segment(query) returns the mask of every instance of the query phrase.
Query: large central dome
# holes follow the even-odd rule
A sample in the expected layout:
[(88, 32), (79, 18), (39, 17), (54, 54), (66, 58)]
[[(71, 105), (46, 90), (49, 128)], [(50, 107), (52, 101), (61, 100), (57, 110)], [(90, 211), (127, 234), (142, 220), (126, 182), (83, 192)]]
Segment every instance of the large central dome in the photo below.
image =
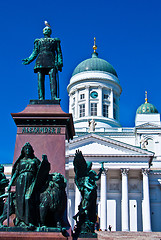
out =
[(76, 132), (82, 131), (82, 129), (89, 129), (89, 122), (94, 124), (95, 131), (99, 132), (105, 131), (105, 128), (120, 127), (119, 114), (119, 105), (120, 95), (122, 90), (120, 84), (117, 74), (113, 66), (106, 61), (98, 57), (98, 53), (96, 51), (97, 47), (95, 43), (95, 37), (94, 39), (94, 44), (93, 48), (94, 52), (92, 54), (91, 58), (85, 60), (80, 63), (74, 70), (67, 89), (70, 97), (69, 102), (69, 112), (73, 114), (73, 116)]
[(101, 71), (110, 73), (116, 76), (117, 77), (118, 77), (116, 72), (112, 65), (106, 61), (102, 59), (98, 58), (98, 54), (95, 52), (93, 53), (92, 54), (92, 58), (87, 59), (80, 63), (74, 70), (72, 76), (73, 76), (79, 73), (87, 71)]

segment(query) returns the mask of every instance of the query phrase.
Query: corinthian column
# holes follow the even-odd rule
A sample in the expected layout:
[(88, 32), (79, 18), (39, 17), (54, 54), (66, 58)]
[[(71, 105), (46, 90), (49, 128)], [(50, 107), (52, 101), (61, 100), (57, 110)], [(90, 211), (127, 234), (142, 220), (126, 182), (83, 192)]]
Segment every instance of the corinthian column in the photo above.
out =
[(107, 170), (104, 170), (101, 175), (101, 189), (100, 193), (101, 209), (101, 213), (100, 224), (100, 228), (103, 232), (104, 231), (107, 229), (107, 195), (106, 197), (107, 191), (107, 180), (106, 176), (107, 174)]
[(149, 180), (148, 176), (149, 172), (149, 169), (142, 169), (143, 179), (143, 193), (142, 210), (143, 227), (143, 231), (150, 232), (151, 230), (151, 224), (150, 207), (149, 190)]
[(129, 169), (123, 168), (125, 169), (121, 169), (122, 177), (122, 231), (129, 231), (129, 222), (128, 205), (128, 173)]

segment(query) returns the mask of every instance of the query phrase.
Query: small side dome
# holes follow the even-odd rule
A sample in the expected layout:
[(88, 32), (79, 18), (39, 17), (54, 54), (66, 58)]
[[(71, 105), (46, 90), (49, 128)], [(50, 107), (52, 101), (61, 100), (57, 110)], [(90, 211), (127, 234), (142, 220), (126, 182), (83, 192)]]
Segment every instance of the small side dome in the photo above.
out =
[(158, 113), (158, 111), (154, 105), (150, 103), (148, 103), (147, 98), (147, 92), (145, 92), (145, 103), (143, 104), (137, 109), (136, 113), (139, 114), (153, 114)]
[(145, 103), (143, 104), (138, 108), (136, 113), (139, 114), (149, 114), (158, 113), (158, 111), (154, 105), (149, 103)]

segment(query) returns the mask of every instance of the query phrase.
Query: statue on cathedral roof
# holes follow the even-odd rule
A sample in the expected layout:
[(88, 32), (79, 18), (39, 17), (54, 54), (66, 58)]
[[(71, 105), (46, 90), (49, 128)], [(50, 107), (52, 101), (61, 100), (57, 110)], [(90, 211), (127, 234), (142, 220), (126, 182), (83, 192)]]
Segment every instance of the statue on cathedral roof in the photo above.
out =
[(97, 124), (93, 118), (92, 120), (88, 121), (89, 125), (89, 130), (88, 131), (89, 133), (94, 132), (95, 132), (95, 127)]
[(36, 59), (35, 67), (34, 68), (34, 72), (37, 73), (38, 77), (38, 92), (39, 100), (44, 100), (45, 98), (45, 88), (44, 83), (45, 79), (45, 75), (49, 75), (50, 83), (51, 99), (54, 100), (60, 100), (59, 97), (59, 88), (58, 71), (62, 71), (63, 64), (61, 47), (59, 38), (51, 38), (50, 36), (52, 32), (51, 28), (48, 22), (46, 20), (45, 23), (46, 27), (43, 30), (44, 37), (39, 39), (34, 40), (34, 48), (32, 54), (27, 58), (23, 59), (23, 64), (25, 65), (29, 64), (34, 60)]

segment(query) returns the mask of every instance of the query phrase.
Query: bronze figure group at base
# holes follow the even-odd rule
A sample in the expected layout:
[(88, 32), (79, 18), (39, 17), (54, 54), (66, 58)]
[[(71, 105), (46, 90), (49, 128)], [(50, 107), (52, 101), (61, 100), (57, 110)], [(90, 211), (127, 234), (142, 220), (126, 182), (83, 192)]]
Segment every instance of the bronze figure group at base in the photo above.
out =
[[(50, 164), (47, 159), (46, 155), (42, 155), (42, 161), (35, 157), (33, 148), (30, 143), (27, 142), (22, 148), (21, 153), (19, 157), (13, 166), (11, 180), (9, 184), (3, 172), (0, 174), (1, 210), (0, 223), (2, 228), (4, 227), (3, 223), (10, 215), (15, 214), (14, 225), (25, 229), (26, 230), (35, 230), (39, 228), (58, 228), (65, 235), (67, 234), (66, 230), (69, 224), (65, 217), (65, 213), (67, 204), (67, 197), (65, 189), (66, 187), (66, 180), (62, 174), (56, 173), (49, 174), (50, 168)], [(73, 232), (73, 237), (77, 239), (80, 234), (85, 234), (89, 233), (94, 234), (94, 229), (96, 221), (96, 211), (97, 189), (96, 181), (100, 179), (101, 174), (104, 169), (102, 166), (97, 175), (95, 171), (91, 170), (92, 164), (91, 162), (86, 162), (81, 152), (79, 150), (75, 152), (74, 162), (73, 160), (75, 175), (75, 183), (81, 194), (82, 199), (78, 208), (79, 210), (77, 214), (73, 217), (76, 222)], [(8, 198), (6, 202), (3, 202), (3, 198), (6, 197), (5, 190), (6, 185), (7, 186)], [(16, 191), (11, 191), (11, 186), (16, 186)], [(0, 166), (0, 170), (4, 167)]]
[[(67, 198), (65, 190), (66, 186), (66, 180), (63, 175), (59, 173), (55, 173), (49, 174), (50, 168), (50, 164), (47, 159), (46, 155), (42, 155), (42, 161), (41, 161), (35, 157), (33, 149), (29, 142), (22, 147), (21, 154), (13, 166), (11, 180), (9, 184), (7, 189), (10, 196), (4, 205), (2, 213), (0, 217), (0, 223), (3, 228), (3, 222), (7, 217), (7, 211), (9, 210), (8, 216), (14, 213), (15, 214), (14, 225), (20, 227), (24, 228), (28, 230), (34, 230), (39, 227), (47, 227), (58, 228), (62, 231), (66, 231), (65, 230), (68, 225), (68, 222), (66, 222), (64, 214), (66, 209)], [(14, 192), (11, 191), (11, 186), (16, 185), (16, 191)], [(0, 186), (2, 181), (0, 180)]]

